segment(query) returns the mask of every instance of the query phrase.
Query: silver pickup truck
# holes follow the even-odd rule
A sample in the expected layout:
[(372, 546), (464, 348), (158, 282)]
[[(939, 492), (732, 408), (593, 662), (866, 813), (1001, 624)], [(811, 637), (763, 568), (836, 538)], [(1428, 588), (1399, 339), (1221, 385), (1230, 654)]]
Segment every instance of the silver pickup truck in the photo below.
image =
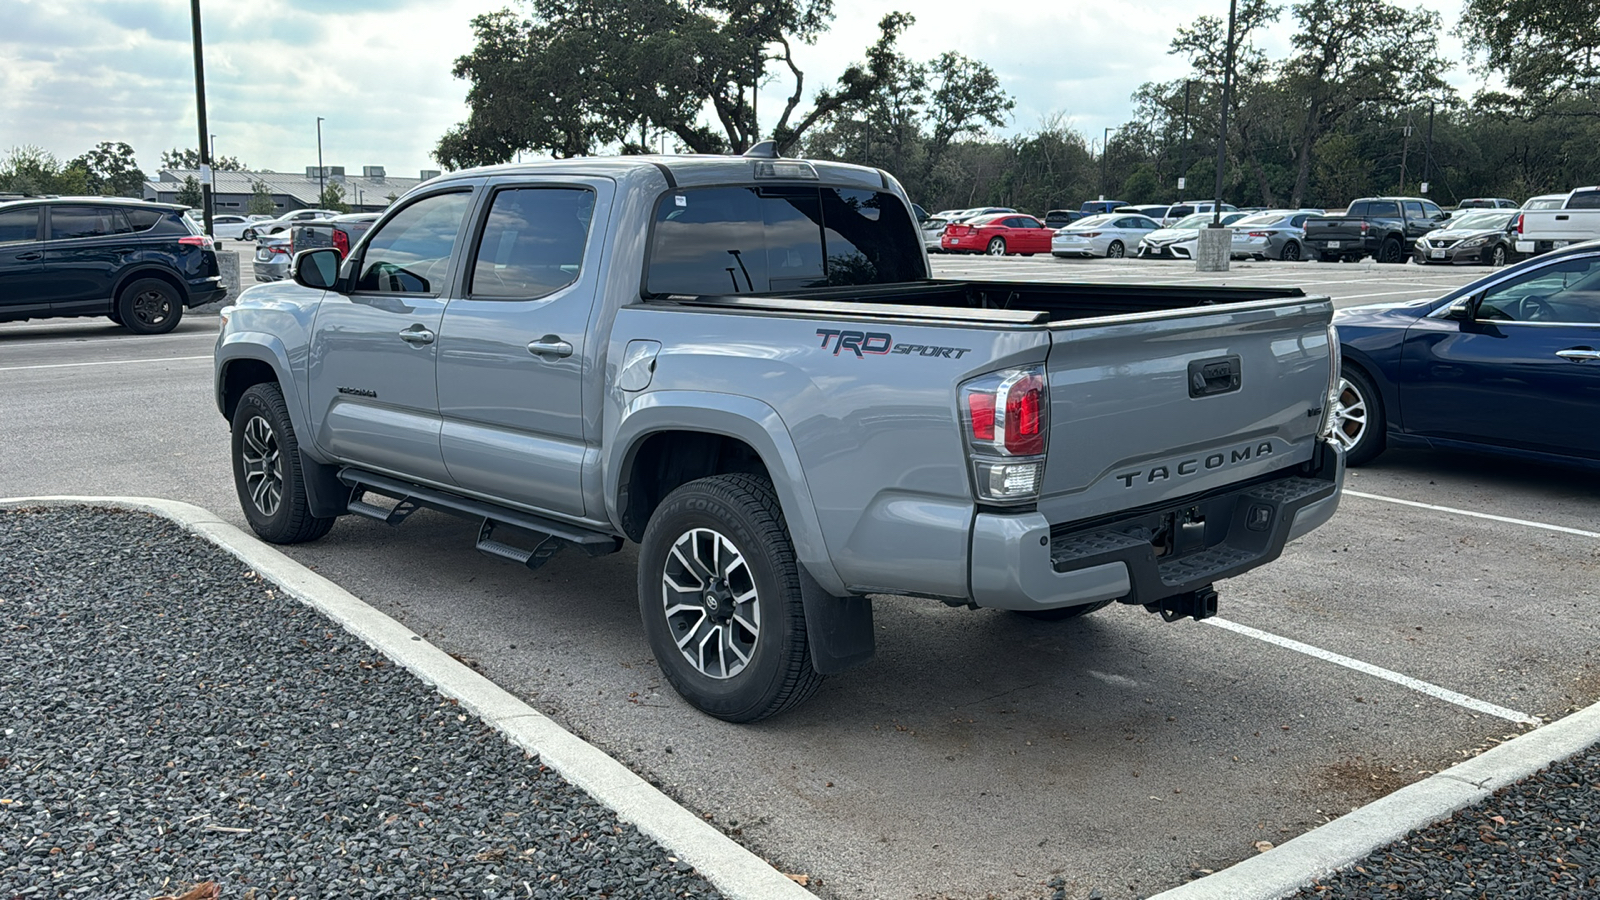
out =
[(1343, 453), (1325, 437), (1340, 369), (1329, 300), (1297, 291), (935, 280), (903, 189), (881, 170), (779, 158), (763, 147), (743, 157), (617, 157), (486, 167), (437, 178), (400, 199), (342, 261), (334, 249), (297, 253), (291, 282), (253, 287), (226, 311), (215, 353), (216, 404), (232, 426), (232, 460), (242, 509), (258, 535), (281, 544), (319, 539), (346, 513), (398, 524), (420, 506), (479, 520), (478, 549), (533, 568), (562, 548), (597, 555), (639, 542), (638, 595), (645, 631), (663, 673), (693, 706), (728, 721), (754, 721), (799, 703), (828, 675), (868, 660), (875, 649), (870, 595), (894, 594), (1062, 620), (1120, 601), (1175, 619), (1215, 613), (1215, 582), (1266, 563), (1336, 511)]

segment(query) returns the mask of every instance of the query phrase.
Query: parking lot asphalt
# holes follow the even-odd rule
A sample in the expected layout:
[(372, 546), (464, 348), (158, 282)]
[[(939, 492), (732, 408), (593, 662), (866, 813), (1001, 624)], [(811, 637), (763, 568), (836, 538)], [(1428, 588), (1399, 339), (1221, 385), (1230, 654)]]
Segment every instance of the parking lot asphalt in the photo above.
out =
[[(469, 524), (423, 511), (401, 528), (345, 520), (322, 542), (290, 549), (291, 555), (411, 627), (613, 755), (829, 898), (1043, 897), (1059, 877), (1068, 897), (1142, 897), (1253, 854), (1256, 841), (1279, 842), (1530, 727), (1600, 698), (1593, 605), (1600, 587), (1600, 476), (1456, 455), (1394, 451), (1350, 475), (1339, 515), (1271, 565), (1223, 584), (1220, 622), (1164, 624), (1135, 607), (1113, 607), (1079, 622), (1048, 624), (900, 598), (878, 599), (879, 655), (869, 666), (829, 681), (808, 705), (759, 726), (732, 726), (692, 713), (660, 679), (637, 621), (631, 549), (599, 561), (559, 556), (535, 574), (475, 554)], [(139, 494), (195, 502), (242, 526), (227, 461), (227, 428), (211, 402), (210, 355), (217, 320), (192, 316), (170, 336), (136, 339), (107, 321), (67, 320), (0, 325), (0, 495)], [(1344, 306), (1438, 295), (1484, 270), (1239, 262), (1221, 278), (1180, 263), (936, 257), (936, 272), (951, 277), (1294, 284)]]

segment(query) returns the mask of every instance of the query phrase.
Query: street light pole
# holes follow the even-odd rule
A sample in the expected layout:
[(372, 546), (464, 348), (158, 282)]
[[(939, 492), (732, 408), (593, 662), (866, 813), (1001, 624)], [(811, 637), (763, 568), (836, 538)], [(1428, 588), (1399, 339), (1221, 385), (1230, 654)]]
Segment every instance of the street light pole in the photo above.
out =
[(205, 234), (210, 235), (214, 232), (210, 170), (211, 156), (207, 143), (208, 130), (204, 83), (202, 30), (199, 0), (191, 0), (194, 64), (196, 87), (198, 135), (201, 176), (202, 210)]
[[(1193, 83), (1193, 79), (1185, 79), (1183, 128), (1182, 169), (1179, 176), (1179, 187), (1180, 192), (1186, 188), (1186, 175), (1189, 168), (1189, 158), (1191, 147), (1189, 132), (1189, 123), (1191, 96), (1191, 91)], [(1182, 199), (1181, 192), (1178, 199)]]
[(1109, 145), (1109, 132), (1116, 129), (1112, 127), (1106, 127), (1103, 132), (1102, 151), (1101, 194), (1099, 199), (1103, 200), (1107, 199), (1107, 160)]
[(1212, 227), (1220, 227), (1226, 156), (1226, 138), (1234, 62), (1236, 14), (1237, 0), (1230, 0), (1225, 62), (1216, 168), (1214, 216)]
[(319, 195), (317, 201), (317, 206), (322, 207), (325, 193), (325, 169), (323, 161), (321, 130), (321, 124), (325, 117), (317, 117), (316, 121), (317, 127), (318, 163)]

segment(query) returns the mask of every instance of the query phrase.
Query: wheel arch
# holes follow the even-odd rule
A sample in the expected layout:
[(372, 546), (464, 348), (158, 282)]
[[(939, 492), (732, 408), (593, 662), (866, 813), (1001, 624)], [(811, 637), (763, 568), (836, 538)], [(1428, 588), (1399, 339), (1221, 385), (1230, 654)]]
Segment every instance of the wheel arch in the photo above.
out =
[(114, 307), (120, 300), (122, 293), (131, 283), (142, 278), (152, 278), (165, 282), (176, 291), (179, 307), (187, 307), (188, 292), (183, 281), (167, 268), (145, 264), (131, 269), (120, 276), (112, 292), (111, 301)]
[[(215, 387), (217, 408), (224, 417), (230, 421), (241, 397), (250, 387), (267, 382), (277, 383), (284, 397), (296, 434), (310, 436), (312, 432), (302, 393), (297, 390), (286, 351), (277, 339), (267, 335), (248, 333), (234, 333), (226, 336), (217, 349), (215, 365)], [(302, 445), (302, 450), (310, 449)]]
[(1398, 431), (1398, 397), (1396, 384), (1384, 375), (1383, 367), (1364, 352), (1347, 345), (1341, 345), (1341, 365), (1350, 367), (1358, 371), (1375, 388), (1377, 395), (1375, 399), (1381, 406), (1386, 432)]
[(602, 478), (607, 515), (618, 530), (637, 542), (655, 507), (674, 488), (693, 479), (729, 471), (759, 472), (769, 479), (779, 499), (798, 561), (823, 590), (838, 597), (847, 593), (842, 579), (832, 565), (798, 453), (777, 411), (757, 400), (732, 395), (685, 391), (661, 391), (638, 396), (628, 408), (610, 441)]

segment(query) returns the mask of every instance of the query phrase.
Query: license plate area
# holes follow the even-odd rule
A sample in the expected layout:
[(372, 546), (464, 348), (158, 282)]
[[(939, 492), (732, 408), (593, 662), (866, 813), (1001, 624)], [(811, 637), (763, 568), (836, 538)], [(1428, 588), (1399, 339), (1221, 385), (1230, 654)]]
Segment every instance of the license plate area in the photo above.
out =
[(1430, 257), (1434, 259), (1443, 259), (1445, 256), (1445, 251), (1439, 249), (1431, 250)]
[(1339, 249), (1341, 245), (1340, 241), (1332, 240), (1327, 242), (1327, 247), (1330, 249)]

